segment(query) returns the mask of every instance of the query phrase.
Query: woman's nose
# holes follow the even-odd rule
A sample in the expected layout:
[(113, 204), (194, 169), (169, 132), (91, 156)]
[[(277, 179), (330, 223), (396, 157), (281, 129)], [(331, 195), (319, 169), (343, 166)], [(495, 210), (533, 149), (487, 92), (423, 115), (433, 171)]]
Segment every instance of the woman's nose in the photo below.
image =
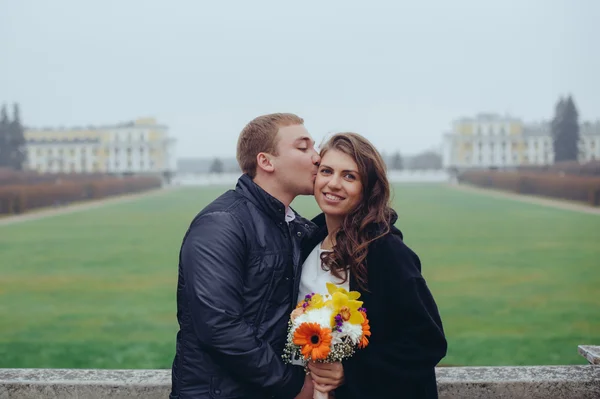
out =
[(329, 179), (328, 185), (333, 188), (339, 188), (340, 186), (340, 180), (338, 176), (331, 176), (330, 181)]

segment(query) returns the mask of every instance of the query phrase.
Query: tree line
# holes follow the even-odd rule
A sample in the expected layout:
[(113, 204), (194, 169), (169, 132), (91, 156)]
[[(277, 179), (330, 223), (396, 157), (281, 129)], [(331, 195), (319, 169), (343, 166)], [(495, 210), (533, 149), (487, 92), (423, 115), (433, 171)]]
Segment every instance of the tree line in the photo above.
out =
[(15, 103), (13, 107), (12, 119), (8, 115), (7, 106), (4, 104), (0, 110), (0, 168), (4, 167), (16, 170), (23, 170), (26, 160), (26, 144), (24, 134), (24, 129), (21, 123), (19, 105)]

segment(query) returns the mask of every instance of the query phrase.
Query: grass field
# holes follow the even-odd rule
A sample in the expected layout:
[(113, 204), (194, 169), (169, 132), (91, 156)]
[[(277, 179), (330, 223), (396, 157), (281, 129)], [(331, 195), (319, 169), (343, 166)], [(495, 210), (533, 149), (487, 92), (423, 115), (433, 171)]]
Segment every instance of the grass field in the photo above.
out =
[[(175, 334), (177, 330), (175, 297), (178, 251), (185, 229), (195, 213), (221, 192), (224, 188), (190, 188), (167, 192), (128, 203), (114, 204), (88, 211), (0, 227), (0, 367), (109, 368), (169, 368), (173, 357)], [(600, 216), (555, 209), (465, 192), (434, 185), (396, 185), (395, 206), (400, 215), (397, 225), (405, 233), (405, 240), (421, 257), (425, 276), (439, 305), (449, 343), (449, 354), (441, 363), (449, 365), (500, 365), (585, 364), (584, 359), (577, 355), (577, 344), (600, 344)], [(315, 216), (318, 210), (311, 197), (302, 197), (293, 204), (305, 216)]]

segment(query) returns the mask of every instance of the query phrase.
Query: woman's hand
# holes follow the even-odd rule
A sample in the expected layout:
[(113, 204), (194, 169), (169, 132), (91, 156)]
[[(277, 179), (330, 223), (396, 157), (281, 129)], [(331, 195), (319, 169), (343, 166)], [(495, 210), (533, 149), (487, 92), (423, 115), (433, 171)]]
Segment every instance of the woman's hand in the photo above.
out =
[(319, 391), (324, 393), (328, 393), (336, 389), (344, 383), (344, 371), (341, 362), (329, 363), (321, 363), (309, 362), (308, 365), (312, 379), (314, 382), (314, 388)]
[(313, 397), (315, 386), (313, 380), (310, 375), (306, 374), (304, 384), (300, 392), (295, 398), (296, 399), (312, 399)]

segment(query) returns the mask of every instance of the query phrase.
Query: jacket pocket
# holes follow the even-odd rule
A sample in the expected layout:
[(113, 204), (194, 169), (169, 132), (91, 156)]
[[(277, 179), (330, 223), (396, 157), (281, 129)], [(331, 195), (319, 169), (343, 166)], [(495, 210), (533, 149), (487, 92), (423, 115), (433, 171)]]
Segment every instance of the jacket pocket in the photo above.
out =
[(210, 380), (210, 397), (214, 399), (232, 399), (253, 398), (254, 396), (249, 387), (236, 381), (228, 375), (218, 375), (216, 376), (212, 376)]

